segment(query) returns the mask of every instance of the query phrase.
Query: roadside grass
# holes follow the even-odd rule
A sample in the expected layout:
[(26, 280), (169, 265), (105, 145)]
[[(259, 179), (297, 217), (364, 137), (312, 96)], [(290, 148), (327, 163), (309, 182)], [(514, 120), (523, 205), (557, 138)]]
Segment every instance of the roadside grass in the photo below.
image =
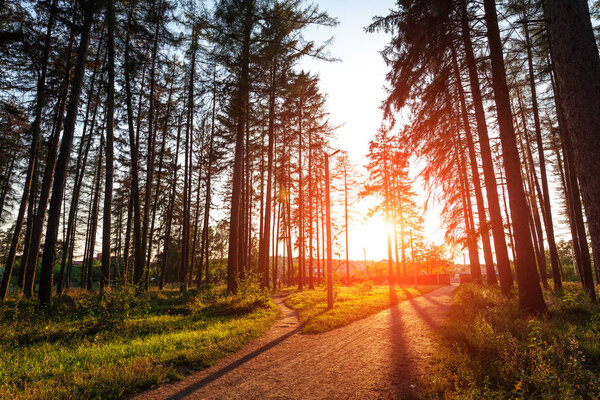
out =
[(303, 324), (302, 333), (319, 333), (329, 331), (346, 325), (369, 316), (390, 307), (394, 301), (401, 302), (408, 299), (422, 295), (442, 286), (443, 285), (425, 285), (416, 287), (400, 286), (395, 287), (396, 301), (390, 296), (389, 285), (374, 285), (370, 282), (348, 286), (335, 285), (334, 290), (334, 308), (327, 311), (327, 291), (325, 286), (321, 286), (313, 290), (300, 291), (289, 295), (285, 300), (286, 305), (295, 310)]
[(278, 317), (280, 310), (270, 301), (270, 292), (243, 288), (237, 296), (226, 296), (223, 286), (208, 286), (198, 290), (191, 290), (183, 294), (177, 290), (151, 291), (147, 294), (136, 295), (133, 287), (110, 291), (101, 301), (98, 296), (81, 292), (62, 296), (54, 301), (50, 312), (37, 311), (35, 301), (12, 298), (0, 306), (0, 399), (116, 399), (173, 380), (181, 379), (185, 374), (211, 366), (219, 359), (239, 349), (251, 340), (261, 335)]
[(540, 318), (521, 315), (516, 296), (507, 299), (496, 289), (478, 287), (472, 284), (466, 284), (456, 289), (448, 321), (441, 330), (435, 346), (432, 363), (436, 371), (422, 384), (430, 389), (427, 398), (467, 399), (600, 399), (600, 306), (591, 303), (578, 284), (566, 284), (562, 293), (557, 295), (547, 290), (544, 295), (549, 308), (549, 314)]

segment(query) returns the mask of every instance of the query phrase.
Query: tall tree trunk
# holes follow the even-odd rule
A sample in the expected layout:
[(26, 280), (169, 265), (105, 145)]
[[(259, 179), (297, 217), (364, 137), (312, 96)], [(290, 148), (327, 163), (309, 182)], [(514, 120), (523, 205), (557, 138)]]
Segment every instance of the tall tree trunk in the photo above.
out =
[[(350, 276), (349, 253), (349, 244), (348, 239), (349, 235), (348, 230), (348, 191), (347, 176), (346, 163), (344, 163), (344, 207), (345, 237), (345, 250), (346, 272), (346, 284), (350, 286)], [(397, 246), (395, 246), (396, 258), (396, 265), (398, 270), (398, 251)], [(394, 241), (397, 242), (395, 218), (394, 220)]]
[(302, 291), (305, 278), (305, 253), (304, 246), (305, 242), (304, 233), (304, 210), (303, 189), (304, 191), (303, 182), (303, 170), (302, 155), (303, 143), (302, 138), (303, 100), (300, 98), (298, 108), (298, 206), (299, 218), (298, 222), (299, 230), (298, 245), (299, 253), (298, 262), (299, 260), (298, 281), (298, 289)]
[[(137, 285), (139, 285), (143, 274), (144, 254), (142, 247), (141, 207), (139, 188), (139, 167), (138, 163), (139, 155), (139, 146), (136, 137), (136, 131), (133, 123), (134, 119), (133, 112), (131, 80), (133, 72), (133, 64), (131, 59), (130, 61), (132, 20), (133, 9), (129, 10), (129, 18), (125, 42), (124, 59), (124, 68), (126, 97), (127, 115), (129, 139), (131, 171), (131, 192), (133, 204), (133, 230), (134, 252), (133, 282)], [(141, 89), (140, 94), (143, 90), (144, 81), (145, 75), (145, 64), (142, 73)]]
[(236, 139), (233, 172), (233, 180), (228, 251), (227, 278), (227, 289), (228, 293), (237, 292), (237, 284), (236, 280), (238, 271), (238, 252), (240, 248), (239, 238), (240, 222), (240, 207), (242, 190), (244, 149), (244, 130), (246, 122), (247, 101), (249, 92), (249, 69), (250, 47), (250, 37), (253, 26), (252, 18), (254, 11), (254, 0), (244, 2), (245, 7), (244, 14), (244, 30), (242, 44), (242, 50), (240, 60), (240, 73), (235, 101), (235, 110), (237, 114), (236, 127)]
[[(392, 200), (391, 200), (389, 172), (390, 170), (388, 162), (389, 148), (384, 148), (384, 177), (383, 175), (384, 182), (385, 213), (386, 220), (390, 222), (391, 214), (391, 206)], [(391, 287), (394, 284), (393, 273), (392, 242), (391, 244), (391, 232), (387, 228), (387, 248), (388, 258), (387, 262), (388, 268), (388, 283)], [(329, 260), (330, 248), (332, 244), (328, 235), (328, 264)], [(325, 196), (329, 197), (328, 192)], [(325, 168), (329, 168), (327, 164)], [(328, 230), (329, 228), (329, 220), (328, 222)], [(328, 274), (329, 272), (329, 264), (328, 266)]]
[(96, 169), (95, 184), (93, 190), (93, 196), (91, 212), (90, 238), (89, 243), (87, 275), (87, 289), (92, 291), (93, 285), (93, 261), (95, 258), (95, 248), (98, 220), (100, 192), (102, 173), (103, 152), (105, 143), (104, 136), (102, 134), (100, 143), (98, 161)]
[[(571, 139), (571, 135), (568, 134), (568, 126), (565, 120), (560, 89), (552, 75), (551, 75), (554, 92), (560, 131), (565, 167), (566, 183), (567, 190), (565, 194), (570, 204), (570, 210), (573, 238), (573, 245), (582, 286), (586, 289), (592, 300), (595, 300), (595, 289), (593, 279), (590, 255), (589, 250), (583, 215), (580, 187), (580, 182), (577, 178), (576, 168), (574, 159), (576, 158)], [(579, 254), (579, 260), (577, 260), (577, 254)]]
[(126, 223), (124, 244), (123, 253), (123, 282), (129, 282), (130, 276), (129, 274), (130, 268), (129, 269), (130, 253), (131, 235), (134, 203), (133, 198), (130, 190), (129, 192), (127, 210), (127, 218)]
[[(32, 178), (27, 213), (27, 219), (23, 253), (20, 262), (20, 268), (17, 286), (21, 291), (24, 291), (27, 271), (27, 257), (29, 253), (29, 249), (33, 227), (33, 222), (35, 218), (36, 210), (35, 204), (37, 200), (37, 194), (38, 178), (39, 172), (35, 172)], [(39, 167), (39, 163), (37, 163), (35, 167)]]
[[(600, 59), (589, 12), (587, 0), (573, 0), (568, 2), (557, 0), (543, 0), (543, 6), (556, 80), (563, 116), (566, 126), (566, 134), (570, 137), (574, 152), (574, 161), (579, 181), (590, 234), (595, 262), (600, 262), (600, 205), (598, 201), (600, 195), (600, 118)], [(595, 301), (595, 291), (592, 284), (586, 288), (591, 298)]]
[(273, 284), (273, 288), (275, 291), (278, 287), (277, 283), (279, 282), (278, 268), (279, 254), (278, 256), (279, 247), (280, 235), (279, 237), (282, 206), (281, 202), (278, 201), (278, 206), (276, 228), (274, 234), (275, 234), (274, 263), (273, 267), (272, 280)]
[(178, 167), (177, 162), (179, 154), (182, 120), (180, 114), (177, 131), (176, 147), (173, 159), (173, 172), (172, 185), (168, 209), (166, 219), (166, 229), (162, 259), (161, 264), (161, 269), (159, 281), (159, 289), (162, 290), (165, 284), (166, 271), (168, 260), (169, 245), (171, 238), (171, 233), (173, 217), (173, 213), (177, 184), (177, 177)]
[[(67, 224), (67, 235), (62, 247), (62, 256), (61, 267), (57, 283), (57, 294), (62, 293), (65, 269), (67, 269), (67, 276), (70, 276), (70, 267), (72, 263), (73, 244), (75, 238), (77, 211), (79, 203), (79, 197), (82, 185), (90, 147), (92, 140), (92, 133), (94, 129), (99, 102), (100, 93), (99, 89), (94, 96), (94, 89), (96, 81), (96, 76), (100, 59), (100, 51), (98, 51), (96, 57), (93, 70), (90, 81), (90, 85), (82, 134), (79, 145), (73, 187)], [(69, 279), (67, 279), (67, 287), (70, 287)], [(91, 122), (90, 119), (90, 111), (92, 111)], [(92, 109), (92, 101), (94, 101), (93, 111)]]
[[(401, 274), (399, 250), (398, 231), (397, 227), (399, 218), (401, 203), (401, 201), (397, 192), (398, 178), (397, 175), (393, 180), (394, 183), (392, 192), (393, 192), (392, 222), (394, 241), (394, 250), (396, 273), (396, 280), (399, 285), (401, 282)], [(346, 171), (345, 172), (344, 180), (345, 178), (345, 190), (347, 190)], [(344, 197), (347, 197), (346, 193)], [(347, 207), (347, 204), (344, 205)], [(347, 270), (348, 277), (349, 275)], [(346, 227), (347, 229), (347, 222)]]
[[(317, 277), (316, 284), (319, 285), (321, 284), (321, 274), (320, 237), (319, 233), (320, 229), (321, 199), (318, 182), (319, 176), (316, 177), (317, 182), (315, 182), (316, 187), (315, 200), (315, 220), (316, 242), (316, 253), (317, 273)], [(324, 234), (324, 232), (321, 233)]]
[(52, 292), (53, 274), (55, 259), (55, 249), (60, 219), (60, 211), (65, 185), (67, 169), (70, 157), (79, 102), (85, 71), (91, 27), (93, 20), (93, 4), (86, 2), (84, 12), (84, 18), (74, 73), (64, 126), (64, 131), (59, 153), (56, 164), (52, 192), (48, 214), (48, 218), (40, 276), (39, 299), (41, 304), (49, 304)]
[(544, 313), (546, 308), (535, 270), (535, 255), (527, 221), (528, 208), (520, 172), (520, 161), (516, 141), (516, 137), (511, 115), (510, 100), (502, 51), (502, 44), (498, 25), (495, 0), (484, 0), (485, 17), (492, 69), (492, 81), (500, 134), (506, 177), (517, 257), (516, 263), (517, 281), (519, 289), (519, 305), (522, 310), (538, 313)]
[[(517, 87), (517, 97), (523, 128), (522, 132), (517, 129), (517, 133), (522, 149), (524, 161), (523, 165), (525, 172), (524, 189), (529, 198), (529, 204), (530, 212), (528, 216), (533, 246), (536, 252), (536, 257), (540, 280), (545, 288), (548, 289), (547, 275), (545, 253), (543, 241), (543, 235), (535, 193), (535, 189), (537, 182), (537, 177), (535, 173), (535, 166), (528, 138), (529, 134), (525, 113), (519, 89)], [(517, 116), (517, 111), (513, 113)], [(528, 184), (529, 190), (526, 189)]]
[(500, 288), (503, 294), (509, 295), (512, 289), (513, 281), (502, 218), (492, 155), (485, 112), (483, 104), (478, 73), (471, 40), (466, 4), (467, 0), (460, 0), (461, 12), (461, 33), (465, 54), (465, 62), (468, 70), (471, 92), (475, 114), (481, 155), (483, 172), (491, 227), (500, 283)]
[(465, 221), (467, 246), (469, 255), (469, 260), (471, 272), (472, 280), (477, 283), (481, 283), (481, 271), (477, 241), (477, 235), (475, 232), (471, 201), (471, 191), (466, 169), (465, 161), (462, 155), (462, 148), (458, 136), (455, 144), (458, 170), (462, 191), (463, 214)]
[(542, 192), (540, 196), (540, 200), (548, 244), (553, 277), (554, 290), (559, 292), (562, 288), (561, 275), (561, 267), (555, 240), (552, 214), (545, 159), (541, 128), (537, 98), (537, 93), (533, 67), (532, 44), (530, 38), (527, 20), (524, 25), (528, 62), (528, 70), (531, 95), (532, 107), (534, 118), (541, 182)]
[[(194, 218), (194, 228), (192, 240), (191, 255), (191, 272), (192, 276), (195, 267), (197, 242), (198, 236), (198, 230), (200, 211), (200, 191), (202, 180), (202, 165), (203, 164), (199, 163), (198, 168), (198, 182), (196, 190), (196, 196)], [(201, 281), (202, 271), (201, 265), (198, 267), (196, 278), (198, 287)], [(204, 140), (201, 140), (200, 149), (204, 149)], [(202, 138), (204, 138), (204, 121), (202, 127)], [(204, 158), (201, 150), (200, 159)], [(194, 281), (191, 278), (190, 281)]]
[(200, 264), (200, 268), (202, 268), (204, 260), (206, 260), (205, 273), (205, 282), (209, 283), (209, 223), (211, 203), (211, 189), (213, 165), (214, 159), (213, 150), (215, 133), (216, 113), (216, 93), (217, 89), (216, 84), (216, 68), (213, 72), (213, 91), (211, 119), (211, 129), (209, 142), (206, 179), (204, 216), (202, 234), (202, 247)]
[[(155, 147), (156, 138), (155, 109), (156, 65), (157, 60), (160, 29), (163, 11), (162, 1), (159, 1), (158, 6), (153, 5), (153, 12), (156, 19), (153, 36), (153, 41), (151, 57), (150, 78), (149, 108), (148, 117), (148, 136), (147, 157), (146, 182), (144, 194), (144, 207), (142, 223), (141, 252), (143, 256), (143, 265), (144, 288), (147, 284), (150, 265), (146, 263), (146, 250), (148, 247), (148, 233), (150, 221), (151, 200), (152, 188), (154, 173)], [(192, 38), (192, 48), (194, 45), (196, 39)], [(191, 57), (195, 60), (195, 52)], [(193, 71), (190, 79), (193, 81)]]
[(152, 257), (152, 247), (155, 226), (155, 222), (159, 196), (161, 187), (161, 182), (165, 149), (167, 139), (168, 125), (172, 104), (173, 86), (175, 70), (173, 68), (173, 72), (171, 76), (171, 82), (168, 95), (163, 127), (162, 126), (161, 144), (159, 156), (159, 162), (157, 174), (157, 180), (154, 195), (151, 213), (152, 211), (148, 243), (148, 250), (146, 264), (150, 268)]
[(90, 192), (90, 198), (88, 204), (88, 211), (87, 216), (85, 242), (83, 258), (81, 266), (80, 275), (80, 288), (84, 289), (86, 285), (85, 285), (87, 274), (88, 261), (90, 257), (89, 252), (90, 243), (91, 237), (92, 211), (94, 191), (96, 184), (96, 175), (94, 172), (93, 175), (92, 184)]
[(326, 221), (325, 208), (324, 199), (325, 201), (324, 185), (321, 186), (322, 192), (320, 197), (321, 203), (321, 214), (322, 248), (322, 263), (321, 272), (322, 270), (321, 279), (322, 284), (325, 279), (326, 274), (325, 270), (326, 266), (326, 246), (325, 242), (326, 238), (326, 230), (325, 225)]
[(21, 230), (29, 197), (37, 159), (42, 115), (42, 111), (46, 101), (46, 79), (54, 21), (57, 11), (58, 0), (53, 0), (49, 12), (46, 32), (40, 65), (40, 73), (38, 77), (36, 91), (36, 100), (34, 122), (30, 128), (31, 132), (31, 142), (23, 192), (15, 225), (15, 229), (12, 238), (4, 270), (3, 278), (0, 284), (0, 300), (4, 300), (7, 292), (14, 264), (16, 254), (21, 234)]
[(466, 105), (464, 91), (456, 57), (455, 49), (452, 46), (452, 55), (454, 71), (464, 129), (466, 139), (472, 178), (474, 188), (479, 224), (479, 232), (481, 237), (485, 263), (487, 281), (488, 285), (496, 285), (497, 282), (489, 235), (485, 206), (479, 176), (477, 157)]
[(271, 233), (270, 231), (271, 219), (272, 193), (273, 159), (274, 154), (275, 128), (275, 66), (273, 61), (270, 70), (270, 80), (271, 87), (269, 93), (268, 126), (267, 172), (265, 188), (266, 193), (263, 229), (259, 252), (259, 273), (262, 274), (263, 282), (263, 286), (269, 286), (268, 270), (270, 247), (269, 249)]
[(313, 145), (312, 140), (312, 129), (308, 129), (308, 147), (309, 151), (308, 158), (308, 225), (309, 234), (308, 232), (309, 262), (309, 277), (308, 279), (309, 289), (314, 290), (313, 267), (313, 185), (314, 181), (312, 176), (313, 172), (313, 153), (312, 149)]
[(114, 40), (116, 23), (114, 5), (112, 0), (107, 0), (107, 6), (106, 17), (107, 27), (108, 77), (106, 121), (106, 163), (105, 176), (104, 199), (103, 218), (101, 272), (100, 288), (101, 292), (110, 285), (111, 249), (111, 230), (113, 179), (114, 174), (113, 169), (114, 156), (113, 152), (114, 142), (113, 126), (114, 122), (115, 66), (114, 58), (115, 56)]

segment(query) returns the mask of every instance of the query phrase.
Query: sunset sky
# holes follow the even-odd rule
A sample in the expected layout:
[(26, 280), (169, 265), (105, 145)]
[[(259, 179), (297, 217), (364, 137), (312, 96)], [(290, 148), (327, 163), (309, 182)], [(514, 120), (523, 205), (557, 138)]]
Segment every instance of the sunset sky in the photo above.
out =
[[(333, 42), (330, 47), (330, 54), (341, 61), (330, 63), (316, 60), (304, 59), (301, 63), (301, 67), (321, 75), (320, 85), (322, 92), (328, 95), (328, 109), (331, 115), (332, 125), (341, 125), (333, 145), (348, 151), (351, 160), (360, 172), (365, 173), (366, 156), (369, 142), (381, 124), (382, 116), (379, 106), (385, 95), (384, 87), (387, 68), (379, 53), (389, 41), (389, 35), (382, 33), (365, 33), (363, 29), (371, 23), (373, 17), (387, 14), (394, 2), (387, 0), (375, 0), (367, 2), (349, 2), (341, 0), (325, 0), (319, 2), (319, 8), (339, 20), (339, 25), (333, 28), (311, 27), (305, 32), (305, 38), (321, 43), (333, 37)], [(369, 201), (362, 201), (356, 209), (356, 217), (349, 229), (350, 259), (363, 260), (363, 248), (366, 249), (368, 259), (376, 260), (387, 258), (387, 246), (384, 223), (381, 218), (375, 217), (366, 221), (364, 217), (369, 207)], [(443, 240), (443, 232), (439, 226), (439, 216), (438, 207), (430, 207), (425, 217), (425, 234), (430, 240), (440, 244)], [(418, 168), (414, 167), (413, 174), (418, 173)]]

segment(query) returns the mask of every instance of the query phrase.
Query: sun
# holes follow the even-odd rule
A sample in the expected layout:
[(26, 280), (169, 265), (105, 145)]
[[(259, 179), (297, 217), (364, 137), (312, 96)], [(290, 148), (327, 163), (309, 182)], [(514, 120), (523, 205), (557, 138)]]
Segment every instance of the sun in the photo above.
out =
[(357, 221), (354, 225), (350, 227), (350, 257), (353, 259), (363, 259), (366, 252), (366, 258), (370, 260), (379, 260), (387, 258), (387, 234), (392, 232), (392, 228), (391, 224), (385, 221), (383, 217), (376, 215), (363, 221)]

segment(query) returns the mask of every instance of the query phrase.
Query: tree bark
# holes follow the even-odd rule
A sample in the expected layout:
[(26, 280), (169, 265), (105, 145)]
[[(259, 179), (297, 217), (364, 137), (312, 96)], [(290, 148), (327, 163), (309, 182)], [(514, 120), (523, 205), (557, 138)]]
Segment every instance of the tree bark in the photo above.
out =
[(477, 127), (487, 199), (491, 227), (501, 290), (503, 294), (509, 295), (512, 289), (513, 281), (501, 212), (493, 161), (488, 132), (485, 112), (483, 104), (478, 73), (472, 45), (466, 5), (466, 0), (461, 0), (461, 34), (464, 48), (466, 65), (469, 73), (469, 78)]
[(176, 146), (173, 161), (173, 172), (172, 185), (168, 209), (166, 219), (166, 230), (164, 244), (159, 282), (159, 289), (162, 290), (165, 284), (166, 268), (167, 268), (169, 247), (171, 236), (174, 204), (176, 192), (178, 167), (177, 162), (179, 154), (180, 141), (181, 137), (181, 129), (182, 123), (180, 114), (177, 131)]
[[(144, 253), (142, 249), (141, 237), (142, 235), (139, 184), (139, 167), (138, 163), (139, 155), (139, 146), (136, 137), (136, 132), (133, 122), (134, 119), (133, 112), (131, 79), (133, 72), (133, 65), (130, 59), (132, 14), (134, 9), (130, 9), (128, 25), (125, 42), (124, 61), (124, 66), (127, 115), (129, 139), (131, 171), (131, 193), (133, 204), (133, 229), (134, 257), (133, 280), (134, 284), (139, 285), (142, 277), (144, 260)], [(143, 87), (145, 75), (145, 65), (142, 72), (141, 88), (140, 92), (143, 92)]]
[(34, 121), (31, 127), (31, 142), (23, 192), (15, 225), (15, 229), (12, 238), (4, 270), (3, 278), (0, 284), (0, 300), (5, 300), (14, 264), (16, 254), (21, 234), (21, 230), (29, 197), (37, 160), (42, 115), (42, 111), (46, 101), (46, 79), (54, 21), (57, 11), (58, 0), (53, 0), (49, 11), (47, 28), (40, 65), (40, 74), (37, 81), (36, 94), (36, 100)]
[(268, 126), (267, 172), (267, 176), (265, 186), (266, 196), (265, 203), (264, 220), (259, 253), (259, 273), (262, 274), (263, 284), (265, 287), (269, 285), (268, 269), (269, 263), (270, 243), (271, 233), (270, 229), (271, 221), (272, 191), (273, 161), (274, 155), (275, 127), (275, 71), (275, 62), (273, 62), (270, 69), (270, 83), (271, 87), (269, 93)]
[[(595, 262), (600, 262), (600, 189), (600, 114), (600, 59), (588, 8), (588, 2), (584, 0), (561, 1), (557, 0), (543, 0), (543, 6), (558, 91), (567, 132), (573, 146), (575, 167), (579, 181), (590, 234)], [(595, 291), (592, 285), (587, 288), (591, 298), (595, 301)]]
[(247, 101), (249, 92), (249, 69), (250, 47), (250, 38), (253, 25), (252, 17), (254, 10), (254, 1), (245, 1), (244, 20), (244, 29), (242, 41), (242, 48), (240, 60), (240, 74), (238, 84), (238, 92), (235, 98), (235, 109), (237, 114), (236, 127), (236, 139), (233, 172), (233, 182), (231, 203), (230, 228), (228, 250), (227, 279), (227, 289), (228, 293), (237, 292), (237, 284), (236, 280), (239, 268), (238, 261), (238, 252), (240, 249), (239, 237), (240, 223), (240, 207), (242, 191), (244, 148), (244, 130), (246, 122)]
[(479, 232), (481, 237), (485, 263), (487, 281), (488, 285), (496, 285), (497, 281), (496, 276), (490, 241), (484, 201), (479, 176), (477, 157), (466, 105), (465, 97), (455, 52), (452, 46), (452, 54), (454, 71), (465, 135), (466, 139), (472, 178), (474, 189), (479, 222)]
[(101, 272), (100, 291), (103, 292), (105, 288), (110, 286), (111, 252), (111, 226), (113, 189), (114, 137), (113, 129), (114, 123), (114, 105), (115, 83), (115, 48), (114, 41), (116, 20), (113, 0), (107, 0), (106, 22), (107, 26), (108, 77), (106, 121), (106, 163), (105, 176), (104, 199), (103, 218)]
[(520, 169), (520, 162), (511, 112), (509, 95), (502, 51), (502, 44), (498, 25), (495, 0), (484, 0), (485, 17), (492, 69), (492, 81), (496, 106), (507, 186), (514, 234), (517, 258), (516, 263), (517, 281), (519, 289), (519, 305), (521, 310), (536, 313), (546, 313), (546, 308), (535, 270), (535, 255), (527, 221), (528, 209)]
[(64, 193), (67, 169), (70, 157), (79, 102), (85, 71), (91, 27), (93, 20), (93, 4), (86, 2), (84, 12), (84, 18), (74, 73), (64, 126), (64, 131), (59, 153), (56, 164), (52, 192), (48, 214), (48, 218), (40, 276), (39, 299), (42, 305), (48, 304), (52, 295), (53, 272), (55, 260), (55, 247), (59, 228), (61, 204)]
[(537, 145), (542, 192), (540, 196), (540, 200), (548, 244), (553, 277), (554, 290), (559, 292), (562, 288), (561, 275), (561, 267), (555, 240), (552, 214), (545, 159), (538, 105), (537, 98), (537, 93), (533, 67), (532, 44), (530, 38), (527, 21), (524, 22), (524, 29), (526, 42), (528, 62), (528, 71), (531, 94)]

